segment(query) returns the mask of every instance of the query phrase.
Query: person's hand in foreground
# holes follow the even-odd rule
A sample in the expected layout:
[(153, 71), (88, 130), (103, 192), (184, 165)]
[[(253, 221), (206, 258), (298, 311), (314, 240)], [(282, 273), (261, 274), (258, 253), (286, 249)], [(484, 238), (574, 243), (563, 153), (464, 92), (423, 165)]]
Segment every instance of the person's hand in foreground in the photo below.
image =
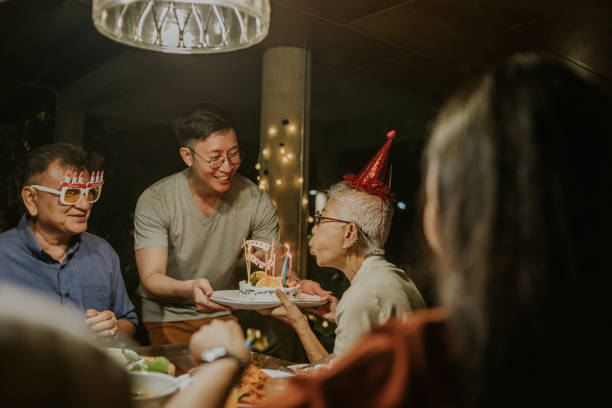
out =
[(225, 348), (228, 352), (244, 361), (248, 361), (250, 354), (249, 348), (245, 345), (245, 338), (241, 328), (237, 322), (231, 321), (214, 320), (209, 324), (201, 327), (190, 339), (190, 352), (193, 360), (199, 363), (201, 353), (214, 347), (220, 346)]
[(216, 303), (210, 299), (214, 292), (211, 286), (209, 280), (202, 278), (200, 279), (196, 279), (192, 281), (192, 287), (193, 299), (195, 303), (198, 310), (202, 312), (209, 312), (228, 311), (232, 309)]
[[(202, 407), (222, 407), (243, 369), (234, 358), (222, 358), (210, 363), (205, 363), (198, 367), (191, 375), (192, 379), (190, 383), (170, 400), (163, 408)], [(200, 356), (203, 351), (220, 346), (225, 348), (228, 352), (244, 361), (248, 361), (250, 353), (245, 344), (245, 338), (239, 325), (234, 321), (225, 321), (213, 320), (213, 322), (201, 328), (190, 338), (190, 353), (195, 362), (201, 362)]]

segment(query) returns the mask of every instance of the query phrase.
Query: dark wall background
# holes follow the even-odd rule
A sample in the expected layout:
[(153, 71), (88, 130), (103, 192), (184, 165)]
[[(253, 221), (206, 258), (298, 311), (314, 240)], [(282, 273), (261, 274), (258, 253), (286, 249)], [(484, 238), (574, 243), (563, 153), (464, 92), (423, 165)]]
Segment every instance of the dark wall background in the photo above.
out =
[(26, 95), (9, 108), (0, 110), (0, 232), (13, 227), (17, 224), (24, 210), (20, 196), (23, 179), (23, 166), (28, 153), (31, 149), (53, 141), (55, 122), (54, 117), (56, 100), (55, 93), (51, 90), (24, 84), (0, 81), (0, 95), (6, 92), (16, 92)]

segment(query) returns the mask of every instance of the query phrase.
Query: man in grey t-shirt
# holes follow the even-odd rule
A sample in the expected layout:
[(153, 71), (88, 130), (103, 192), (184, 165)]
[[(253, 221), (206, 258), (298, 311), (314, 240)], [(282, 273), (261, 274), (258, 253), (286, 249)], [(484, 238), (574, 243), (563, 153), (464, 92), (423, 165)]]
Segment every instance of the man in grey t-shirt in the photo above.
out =
[[(239, 278), (234, 271), (241, 252), (241, 246), (244, 238), (280, 243), (278, 218), (270, 198), (251, 181), (236, 173), (241, 163), (241, 158), (234, 125), (228, 115), (212, 105), (201, 105), (192, 112), (175, 121), (174, 128), (180, 147), (180, 155), (188, 168), (158, 181), (142, 193), (137, 203), (135, 215), (135, 253), (141, 284), (137, 292), (142, 302), (142, 319), (152, 344), (188, 343), (190, 336), (202, 326), (216, 319), (234, 319), (227, 308), (210, 300), (213, 290), (236, 289)], [(326, 295), (317, 284), (314, 293)]]

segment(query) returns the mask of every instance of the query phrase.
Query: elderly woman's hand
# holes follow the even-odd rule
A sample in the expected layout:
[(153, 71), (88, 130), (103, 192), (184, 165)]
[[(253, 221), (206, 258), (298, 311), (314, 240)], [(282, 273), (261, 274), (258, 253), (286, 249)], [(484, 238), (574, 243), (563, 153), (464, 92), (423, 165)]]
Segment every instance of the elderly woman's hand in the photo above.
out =
[(297, 325), (306, 320), (306, 318), (297, 306), (294, 305), (280, 289), (276, 289), (276, 294), (283, 305), (272, 309), (257, 310), (260, 314), (276, 318), (295, 328)]
[(320, 300), (325, 300), (329, 298), (332, 293), (331, 291), (324, 290), (320, 285), (320, 284), (314, 281), (310, 280), (300, 280), (300, 291), (303, 293), (313, 295), (317, 295), (322, 299)]
[(331, 322), (336, 323), (335, 316), (337, 305), (339, 301), (335, 296), (330, 295), (328, 299), (330, 303), (323, 305), (316, 308), (311, 308), (305, 309), (306, 312), (310, 312), (323, 318)]

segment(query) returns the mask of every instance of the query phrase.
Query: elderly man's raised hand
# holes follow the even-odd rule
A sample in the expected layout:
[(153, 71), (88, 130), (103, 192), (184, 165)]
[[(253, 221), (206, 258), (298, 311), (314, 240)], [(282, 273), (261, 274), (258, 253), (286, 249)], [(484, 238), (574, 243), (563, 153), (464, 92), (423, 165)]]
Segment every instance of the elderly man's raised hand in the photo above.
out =
[(259, 313), (263, 315), (271, 316), (278, 319), (295, 328), (299, 323), (304, 322), (306, 318), (298, 307), (292, 303), (280, 289), (276, 289), (276, 294), (282, 304), (282, 305), (275, 308), (269, 309), (258, 310)]
[(210, 296), (212, 296), (214, 292), (208, 280), (203, 278), (201, 279), (196, 279), (192, 281), (192, 289), (193, 299), (198, 310), (204, 312), (228, 311), (232, 309), (216, 303), (210, 300)]
[(118, 322), (114, 313), (109, 310), (99, 311), (92, 309), (88, 309), (85, 314), (86, 317), (85, 324), (89, 326), (99, 337), (106, 338), (110, 338), (117, 335), (118, 327)]

